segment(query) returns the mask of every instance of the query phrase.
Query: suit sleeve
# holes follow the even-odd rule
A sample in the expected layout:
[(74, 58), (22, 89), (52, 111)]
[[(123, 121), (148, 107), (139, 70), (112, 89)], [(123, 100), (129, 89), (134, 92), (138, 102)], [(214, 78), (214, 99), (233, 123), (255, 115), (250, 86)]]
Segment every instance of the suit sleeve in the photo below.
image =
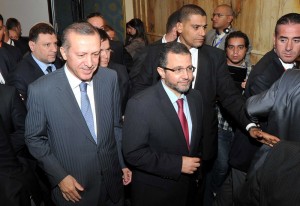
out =
[(122, 127), (121, 108), (120, 93), (119, 89), (118, 80), (119, 79), (115, 78), (114, 89), (114, 135), (117, 146), (119, 162), (122, 169), (127, 167), (125, 166), (123, 155), (122, 152)]
[(7, 84), (8, 85), (15, 87), (22, 96), (22, 99), (23, 97), (26, 102), (27, 98), (27, 85), (21, 76), (20, 77), (17, 73), (13, 72), (8, 75)]
[(164, 178), (169, 177), (167, 178), (177, 179), (181, 175), (182, 161), (182, 156), (168, 153), (165, 153), (157, 151), (149, 145), (148, 140), (153, 135), (158, 135), (156, 134), (151, 134), (151, 124), (149, 121), (149, 112), (146, 111), (150, 108), (145, 108), (144, 103), (132, 97), (128, 102), (125, 114), (125, 118), (123, 130), (123, 151), (125, 160), (133, 167), (137, 170), (141, 170), (145, 172), (160, 176)]
[(275, 102), (276, 97), (278, 89), (279, 81), (281, 80), (278, 80), (278, 81), (274, 83), (270, 89), (263, 92), (257, 95), (251, 97), (247, 100), (246, 105), (246, 110), (248, 114), (253, 121), (258, 122), (258, 117), (267, 117), (269, 113), (272, 109)]
[(25, 141), (31, 154), (37, 159), (39, 163), (42, 168), (48, 175), (49, 179), (53, 186), (57, 185), (61, 180), (65, 178), (68, 174), (61, 165), (55, 156), (52, 152), (48, 141), (47, 126), (47, 121), (44, 107), (46, 106), (43, 100), (47, 94), (43, 93), (39, 87), (39, 84), (35, 84), (34, 86), (30, 84), (29, 89), (27, 105), (28, 112), (25, 123)]
[(26, 147), (24, 139), (25, 125), (26, 109), (16, 89), (13, 89), (13, 93), (11, 103), (11, 111), (12, 122), (14, 127), (14, 131), (10, 136), (13, 148), (17, 155), (18, 154), (19, 154), (26, 150)]

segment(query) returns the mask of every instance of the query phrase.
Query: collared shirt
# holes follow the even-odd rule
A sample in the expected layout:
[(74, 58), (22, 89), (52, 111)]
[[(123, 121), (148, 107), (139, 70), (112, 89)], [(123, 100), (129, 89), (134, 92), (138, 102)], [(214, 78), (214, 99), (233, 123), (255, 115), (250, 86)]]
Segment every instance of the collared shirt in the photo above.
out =
[(183, 101), (184, 113), (186, 117), (188, 125), (189, 133), (189, 142), (191, 142), (192, 126), (192, 122), (189, 108), (186, 96), (183, 94), (178, 98), (165, 84), (163, 80), (161, 80), (162, 84), (162, 85), (168, 96), (177, 114), (178, 112), (178, 107), (177, 100), (183, 98)]
[(56, 69), (56, 68), (54, 64), (47, 64), (43, 62), (42, 62), (36, 58), (33, 54), (31, 54), (34, 60), (38, 65), (44, 74), (48, 74), (48, 72), (46, 70), (48, 66), (51, 66), (52, 67), (52, 71), (53, 73)]
[[(193, 73), (193, 78), (194, 76), (192, 83), (192, 88), (194, 88), (196, 80), (198, 67), (198, 48), (195, 48), (193, 47), (189, 49), (190, 53), (191, 53), (192, 61), (192, 65), (196, 68), (194, 72)], [(177, 42), (181, 43), (180, 40), (180, 38), (177, 38)]]
[[(212, 44), (213, 47), (219, 48), (219, 45), (220, 47), (222, 41), (225, 41), (225, 37), (226, 33), (224, 32), (220, 33), (222, 34), (217, 34), (216, 32), (214, 40)], [(222, 49), (224, 49), (223, 47)]]
[[(65, 72), (69, 83), (73, 92), (73, 93), (80, 108), (81, 108), (81, 95), (80, 86), (79, 86), (82, 81), (83, 80), (78, 79), (73, 73), (71, 73), (67, 67), (67, 66), (65, 63), (64, 70)], [(91, 82), (86, 82), (87, 84), (87, 95), (88, 95), (92, 111), (94, 124), (95, 132), (96, 136), (97, 134), (96, 114), (95, 109), (94, 93), (93, 86), (93, 81), (89, 81)]]
[(5, 81), (3, 76), (0, 71), (0, 84), (5, 84)]
[(13, 40), (9, 38), (7, 42), (6, 43), (12, 46), (16, 46), (15, 45)]
[(166, 34), (164, 34), (162, 38), (162, 43), (167, 43), (166, 37), (165, 39)]
[(284, 63), (279, 57), (279, 59), (281, 63), (285, 69), (285, 70), (292, 69), (295, 65), (295, 63)]

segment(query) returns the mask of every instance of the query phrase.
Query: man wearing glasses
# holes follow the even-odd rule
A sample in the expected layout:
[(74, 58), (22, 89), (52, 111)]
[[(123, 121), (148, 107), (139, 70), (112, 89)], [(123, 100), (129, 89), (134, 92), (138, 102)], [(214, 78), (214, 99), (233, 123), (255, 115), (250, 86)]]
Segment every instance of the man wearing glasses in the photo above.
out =
[(213, 13), (212, 18), (211, 17), (213, 29), (211, 30), (207, 33), (205, 43), (214, 47), (224, 50), (225, 40), (228, 34), (234, 30), (231, 25), (232, 22), (234, 17), (234, 13), (232, 9), (229, 5), (224, 4), (217, 6)]
[(140, 205), (147, 206), (163, 206), (167, 205), (180, 206), (193, 205), (196, 194), (197, 178), (200, 165), (200, 142), (202, 134), (202, 98), (199, 91), (190, 89), (193, 77), (193, 72), (196, 68), (192, 66), (191, 54), (185, 45), (177, 42), (165, 43), (159, 57), (159, 65), (156, 69), (162, 79), (157, 84), (131, 98), (128, 102), (125, 114), (125, 118), (123, 130), (123, 149), (124, 157), (131, 167), (133, 171), (133, 175), (131, 196), (132, 206), (136, 206)]

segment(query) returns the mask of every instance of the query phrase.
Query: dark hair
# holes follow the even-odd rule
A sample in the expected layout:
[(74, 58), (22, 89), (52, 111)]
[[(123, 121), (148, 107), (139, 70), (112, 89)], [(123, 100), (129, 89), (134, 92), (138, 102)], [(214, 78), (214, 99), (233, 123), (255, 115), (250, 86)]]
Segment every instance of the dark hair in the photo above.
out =
[(94, 17), (100, 17), (104, 19), (103, 15), (101, 13), (97, 12), (94, 12), (90, 13), (88, 16), (87, 14), (86, 20), (87, 20)]
[(159, 64), (157, 64), (161, 67), (167, 67), (168, 62), (167, 60), (167, 56), (169, 53), (180, 54), (186, 54), (191, 55), (191, 54), (187, 47), (183, 44), (175, 41), (176, 42), (169, 42), (164, 44), (163, 48), (160, 53), (159, 58)]
[(174, 12), (168, 17), (168, 18), (166, 26), (166, 33), (172, 32), (171, 31), (176, 25), (179, 20), (178, 19), (179, 15), (179, 11), (178, 10)]
[(109, 36), (108, 36), (107, 32), (102, 29), (97, 28), (97, 30), (101, 39), (101, 41), (104, 41), (109, 40)]
[(196, 15), (207, 16), (205, 11), (200, 7), (196, 5), (192, 4), (188, 4), (183, 6), (179, 9), (179, 14), (178, 18), (179, 22), (181, 22), (189, 18), (191, 14), (192, 15)]
[(103, 28), (106, 32), (111, 31), (115, 31), (112, 27), (106, 24), (106, 25), (103, 26)]
[(62, 47), (64, 47), (67, 51), (70, 47), (70, 43), (68, 38), (70, 33), (72, 32), (83, 35), (91, 35), (98, 34), (98, 33), (97, 29), (90, 24), (86, 22), (78, 22), (70, 25), (66, 28), (64, 30), (62, 36)]
[(20, 22), (15, 18), (9, 18), (8, 20), (7, 18), (6, 24), (7, 30), (11, 30), (11, 29), (20, 25)]
[(296, 24), (300, 24), (300, 14), (298, 13), (289, 13), (285, 15), (278, 19), (278, 20), (275, 27), (275, 35), (279, 34), (278, 33), (278, 27), (279, 25)]
[(136, 34), (132, 37), (134, 38), (138, 38), (138, 37), (142, 38), (145, 42), (146, 46), (148, 44), (148, 40), (146, 34), (144, 24), (139, 18), (134, 18), (132, 19), (128, 22), (126, 23), (126, 27), (130, 26), (131, 27), (135, 29), (136, 29)]
[(4, 20), (2, 15), (0, 13), (0, 22), (1, 20), (4, 24), (3, 20)]
[(35, 25), (30, 29), (29, 34), (29, 41), (33, 41), (33, 42), (37, 41), (39, 34), (51, 34), (49, 35), (55, 34), (55, 31), (53, 27), (47, 23), (39, 23)]
[(249, 40), (248, 36), (244, 33), (240, 31), (234, 31), (230, 33), (229, 33), (226, 38), (225, 41), (225, 48), (227, 48), (229, 40), (232, 38), (243, 38), (245, 43), (245, 46), (248, 50), (249, 46)]

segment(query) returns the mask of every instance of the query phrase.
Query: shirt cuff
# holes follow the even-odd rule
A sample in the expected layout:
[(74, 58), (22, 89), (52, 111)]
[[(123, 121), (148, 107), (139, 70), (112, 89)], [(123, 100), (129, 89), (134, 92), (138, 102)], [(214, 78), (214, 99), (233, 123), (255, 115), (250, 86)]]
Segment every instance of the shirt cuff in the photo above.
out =
[(251, 129), (249, 128), (255, 127), (259, 127), (257, 124), (253, 123), (249, 123), (246, 127), (246, 131), (249, 131)]

